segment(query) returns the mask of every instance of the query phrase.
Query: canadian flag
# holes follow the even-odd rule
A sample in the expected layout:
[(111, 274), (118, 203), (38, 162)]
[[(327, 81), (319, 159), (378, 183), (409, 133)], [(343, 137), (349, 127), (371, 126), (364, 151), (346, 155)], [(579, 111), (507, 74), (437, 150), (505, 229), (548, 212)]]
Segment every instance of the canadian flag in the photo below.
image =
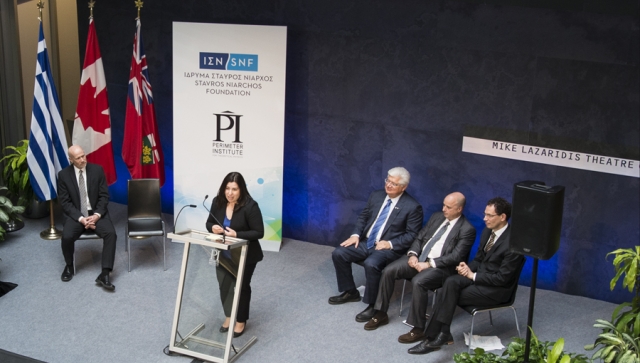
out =
[(72, 143), (82, 147), (87, 157), (88, 162), (98, 164), (103, 167), (108, 185), (113, 184), (117, 180), (111, 138), (111, 126), (105, 76), (93, 19), (92, 17), (89, 23), (89, 31), (87, 40), (86, 49), (73, 130)]

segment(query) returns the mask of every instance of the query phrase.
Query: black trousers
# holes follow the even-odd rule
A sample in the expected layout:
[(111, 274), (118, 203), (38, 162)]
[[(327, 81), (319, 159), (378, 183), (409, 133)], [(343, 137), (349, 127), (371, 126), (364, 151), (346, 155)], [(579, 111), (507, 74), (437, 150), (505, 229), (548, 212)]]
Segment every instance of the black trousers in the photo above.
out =
[[(238, 306), (237, 317), (237, 322), (244, 323), (249, 319), (249, 315), (251, 295), (251, 287), (250, 285), (253, 274), (258, 263), (247, 263), (245, 267)], [(234, 289), (236, 282), (236, 278), (229, 272), (221, 266), (217, 266), (216, 273), (219, 284), (220, 292), (220, 297), (223, 307), (224, 312), (226, 317), (230, 317), (232, 308)]]
[[(103, 239), (102, 264), (102, 268), (113, 269), (115, 256), (117, 236), (111, 220), (105, 216), (98, 220), (95, 231), (97, 235)], [(85, 230), (84, 226), (77, 221), (69, 218), (65, 218), (61, 242), (61, 246), (66, 265), (72, 265), (75, 246), (76, 241)]]

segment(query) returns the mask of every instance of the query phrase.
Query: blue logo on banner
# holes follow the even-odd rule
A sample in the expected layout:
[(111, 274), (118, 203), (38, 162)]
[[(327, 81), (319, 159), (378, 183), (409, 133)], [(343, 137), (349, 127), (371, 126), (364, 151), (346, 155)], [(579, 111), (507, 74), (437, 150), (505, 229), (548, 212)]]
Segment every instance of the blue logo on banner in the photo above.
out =
[(200, 52), (200, 69), (234, 70), (237, 71), (247, 71), (258, 72), (258, 55), (252, 54), (216, 53)]

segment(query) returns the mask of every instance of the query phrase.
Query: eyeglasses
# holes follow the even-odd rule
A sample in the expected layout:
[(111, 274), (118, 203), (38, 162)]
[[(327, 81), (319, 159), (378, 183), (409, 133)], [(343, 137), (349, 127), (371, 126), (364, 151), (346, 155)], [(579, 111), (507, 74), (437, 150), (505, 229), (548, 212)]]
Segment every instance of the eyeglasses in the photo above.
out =
[(497, 214), (490, 214), (484, 213), (484, 217), (487, 218), (492, 218), (498, 216)]
[(387, 179), (386, 177), (384, 181), (386, 186), (388, 184), (390, 185), (394, 187), (394, 188), (400, 186), (401, 184), (396, 183), (389, 181), (388, 177)]

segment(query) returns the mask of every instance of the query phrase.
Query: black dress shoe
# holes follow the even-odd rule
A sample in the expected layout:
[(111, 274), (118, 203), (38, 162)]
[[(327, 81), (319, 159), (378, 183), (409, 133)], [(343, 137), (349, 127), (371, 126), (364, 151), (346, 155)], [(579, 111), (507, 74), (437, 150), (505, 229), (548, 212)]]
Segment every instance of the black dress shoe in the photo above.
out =
[(426, 345), (429, 347), (434, 348), (438, 348), (444, 345), (450, 345), (454, 343), (454, 341), (451, 335), (451, 334), (440, 332), (436, 338), (436, 339), (431, 341)]
[(417, 345), (413, 347), (408, 349), (408, 353), (411, 354), (426, 354), (440, 349), (440, 347), (434, 347), (436, 348), (430, 347), (428, 346), (429, 340), (430, 339), (428, 339), (421, 342)]
[(372, 307), (374, 306), (368, 306), (367, 308), (358, 314), (356, 316), (355, 320), (358, 322), (367, 322), (373, 318), (376, 312), (376, 310)]
[(378, 311), (364, 326), (365, 331), (366, 330), (374, 330), (383, 325), (384, 325), (388, 324), (389, 320), (387, 313), (386, 313), (382, 311)]
[(110, 281), (110, 279), (109, 274), (100, 274), (95, 281), (98, 285), (100, 285), (107, 290), (111, 291), (115, 291), (115, 287)]
[(225, 327), (221, 326), (219, 330), (222, 333), (228, 332), (229, 328), (230, 327)]
[(352, 291), (346, 291), (341, 294), (341, 295), (330, 297), (328, 303), (334, 305), (341, 304), (349, 302), (355, 302), (360, 301), (360, 294), (358, 290), (354, 290)]
[(61, 276), (61, 280), (66, 282), (71, 280), (73, 277), (74, 266), (66, 265)]

